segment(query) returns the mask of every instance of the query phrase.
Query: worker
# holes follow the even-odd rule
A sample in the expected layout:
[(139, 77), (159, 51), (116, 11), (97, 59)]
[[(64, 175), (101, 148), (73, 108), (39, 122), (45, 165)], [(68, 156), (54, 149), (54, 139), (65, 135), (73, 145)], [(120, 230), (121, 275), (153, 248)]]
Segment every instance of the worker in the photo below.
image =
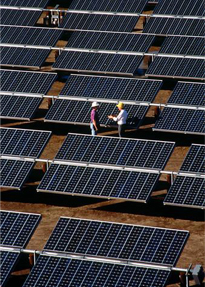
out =
[(99, 103), (95, 102), (93, 102), (92, 105), (91, 118), (90, 116), (91, 121), (90, 123), (91, 133), (94, 137), (95, 134), (96, 136), (99, 130), (100, 126), (98, 111), (99, 107)]
[(120, 102), (119, 102), (117, 106), (120, 112), (117, 116), (115, 115), (109, 115), (108, 118), (113, 120), (117, 122), (118, 126), (118, 129), (119, 137), (123, 137), (125, 134), (126, 123), (128, 115), (127, 111), (124, 108), (124, 103)]

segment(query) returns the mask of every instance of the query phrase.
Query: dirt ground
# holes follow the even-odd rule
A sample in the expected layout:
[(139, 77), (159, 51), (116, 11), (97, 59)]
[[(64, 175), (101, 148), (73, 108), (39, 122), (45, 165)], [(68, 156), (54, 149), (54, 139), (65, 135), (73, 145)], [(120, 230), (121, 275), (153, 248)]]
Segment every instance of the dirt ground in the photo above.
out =
[[(161, 176), (158, 184), (148, 204), (130, 202), (119, 200), (109, 200), (41, 193), (37, 193), (36, 189), (43, 176), (42, 163), (37, 163), (28, 180), (21, 191), (14, 190), (2, 189), (1, 194), (1, 209), (6, 210), (24, 212), (38, 213), (42, 215), (42, 219), (27, 246), (27, 249), (37, 250), (41, 251), (49, 237), (60, 216), (74, 217), (79, 218), (100, 220), (149, 226), (188, 230), (190, 234), (188, 241), (177, 263), (177, 267), (188, 268), (190, 264), (202, 264), (205, 268), (204, 229), (204, 212), (201, 210), (163, 206), (163, 200), (169, 187), (165, 175)], [(178, 171), (187, 153), (191, 143), (203, 143), (203, 137), (190, 135), (154, 132), (152, 130), (155, 121), (154, 114), (154, 108), (151, 107), (143, 123), (138, 131), (127, 131), (127, 137), (143, 139), (167, 140), (176, 142), (176, 146), (164, 170), (174, 171)], [(52, 136), (43, 152), (41, 156), (42, 159), (53, 159), (63, 142), (68, 132), (90, 133), (89, 127), (83, 126), (67, 125), (44, 123), (43, 119), (48, 109), (48, 100), (45, 98), (33, 121), (27, 122), (2, 120), (1, 125), (4, 127), (13, 127), (44, 130), (52, 131)], [(158, 94), (155, 100), (156, 103), (165, 103), (170, 95), (172, 90), (165, 86)], [(21, 286), (27, 275), (27, 272), (17, 274), (11, 280), (7, 286)], [(56, 81), (51, 88), (48, 95), (57, 95), (65, 83)], [(53, 61), (53, 52), (51, 54), (41, 71), (50, 71), (50, 65)], [(104, 129), (101, 135), (108, 135), (117, 136), (117, 131)], [(178, 284), (169, 284), (170, 287), (180, 286)], [(195, 286), (194, 282), (190, 280), (190, 286)]]

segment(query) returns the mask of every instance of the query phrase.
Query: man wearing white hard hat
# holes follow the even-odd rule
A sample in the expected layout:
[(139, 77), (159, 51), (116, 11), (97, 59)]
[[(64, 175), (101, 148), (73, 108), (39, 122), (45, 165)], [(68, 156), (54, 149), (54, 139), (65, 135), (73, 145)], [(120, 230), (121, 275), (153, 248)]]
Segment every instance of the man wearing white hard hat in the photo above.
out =
[(91, 134), (93, 135), (97, 135), (97, 133), (99, 130), (100, 126), (99, 117), (98, 113), (99, 103), (95, 102), (92, 103), (91, 119), (90, 126), (91, 130)]
[(117, 106), (120, 112), (117, 116), (113, 115), (109, 115), (108, 118), (113, 120), (117, 122), (118, 126), (118, 129), (119, 137), (123, 137), (125, 134), (126, 123), (128, 115), (127, 111), (124, 108), (124, 103), (120, 102), (119, 102)]

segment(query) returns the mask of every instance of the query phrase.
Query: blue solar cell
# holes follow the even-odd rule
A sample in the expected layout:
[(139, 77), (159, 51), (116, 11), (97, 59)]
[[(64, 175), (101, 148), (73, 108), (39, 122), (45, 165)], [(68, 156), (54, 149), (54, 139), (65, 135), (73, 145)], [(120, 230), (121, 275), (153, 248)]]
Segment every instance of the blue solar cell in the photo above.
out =
[(63, 252), (75, 254), (81, 254), (100, 257), (120, 259), (157, 264), (170, 266), (175, 265), (187, 239), (189, 234), (187, 231), (183, 231), (168, 229), (164, 229), (141, 226), (129, 225), (106, 222), (66, 218), (61, 217), (44, 248), (44, 250), (56, 252)]
[(1, 271), (0, 282), (0, 286), (5, 286), (6, 283), (15, 265), (16, 264), (19, 257), (20, 253), (15, 251), (2, 251), (1, 249), (0, 253), (1, 259), (0, 265)]
[(101, 262), (92, 260), (84, 260), (59, 257), (52, 256), (40, 255), (35, 265), (23, 286), (24, 287), (33, 286), (33, 284), (38, 284), (38, 286), (45, 286), (47, 283), (50, 286), (67, 286), (69, 281), (69, 286), (100, 286), (105, 287), (109, 286), (140, 287), (149, 287), (151, 286), (164, 287), (170, 274), (170, 270), (165, 270), (143, 267), (130, 266), (123, 264)]
[(39, 7), (43, 8), (48, 4), (49, 0), (1, 0), (1, 5), (6, 6), (10, 6), (27, 7)]
[(204, 178), (197, 177), (181, 176), (177, 176), (173, 184), (169, 190), (168, 193), (165, 198), (164, 203), (164, 204), (169, 205), (187, 207), (192, 208), (205, 209), (205, 205)]
[(204, 121), (204, 111), (202, 110), (196, 110), (177, 108), (173, 108), (165, 107), (162, 112), (153, 129), (154, 130), (158, 131), (175, 132), (191, 134), (205, 134), (204, 127), (201, 123)]
[(139, 18), (138, 16), (130, 16), (114, 15), (104, 14), (106, 15), (91, 13), (93, 14), (83, 13), (72, 13), (68, 12), (65, 16), (62, 23), (60, 24), (60, 28), (63, 28), (69, 30), (88, 30), (107, 31), (128, 32), (132, 32)]
[(39, 214), (23, 213), (7, 211), (0, 211), (1, 218), (0, 219), (1, 224), (0, 228), (1, 234), (1, 245), (6, 246), (20, 248), (25, 248), (29, 240), (40, 221), (41, 217)]
[(1, 145), (0, 150), (2, 155), (11, 155), (24, 157), (28, 157), (37, 158), (41, 153), (43, 149), (47, 143), (51, 135), (51, 132), (43, 131), (27, 130), (23, 129), (3, 128), (0, 129), (1, 137)]

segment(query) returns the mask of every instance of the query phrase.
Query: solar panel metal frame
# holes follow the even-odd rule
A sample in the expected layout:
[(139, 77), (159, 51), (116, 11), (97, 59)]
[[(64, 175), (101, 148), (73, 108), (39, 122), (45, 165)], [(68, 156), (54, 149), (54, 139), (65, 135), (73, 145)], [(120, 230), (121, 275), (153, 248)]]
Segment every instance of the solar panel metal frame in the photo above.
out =
[[(103, 101), (107, 101), (116, 103), (116, 101), (121, 100), (126, 103), (140, 103), (144, 102), (147, 103), (151, 103), (154, 99), (156, 96), (162, 85), (162, 80), (144, 79), (136, 79), (134, 78), (130, 79), (123, 77), (104, 76), (100, 76), (92, 75), (93, 76), (87, 75), (75, 74), (71, 74), (62, 90), (60, 91), (59, 98), (68, 98), (72, 100), (73, 99), (83, 99), (88, 100), (90, 99), (103, 102)], [(81, 96), (79, 92), (79, 94), (73, 94), (70, 92), (65, 91), (68, 85), (69, 85), (69, 80), (73, 78), (75, 82), (78, 79), (82, 78), (81, 85), (83, 81), (83, 79), (90, 78), (90, 83), (92, 79), (96, 79), (96, 78), (100, 79), (109, 80), (113, 80), (113, 84), (111, 85), (114, 85), (114, 81), (118, 81), (120, 80), (123, 84), (123, 80), (142, 83), (142, 82), (147, 83), (159, 83), (159, 86), (155, 89), (154, 94), (152, 100), (144, 100), (140, 98), (141, 99), (131, 100), (127, 99), (124, 97), (115, 96), (115, 97), (111, 99), (110, 97), (100, 97), (100, 93), (99, 92), (99, 97), (97, 96), (90, 96), (90, 91), (88, 96)], [(145, 92), (149, 93), (150, 89), (153, 89), (152, 84), (148, 91)], [(100, 91), (102, 88), (106, 83), (106, 82), (100, 87)], [(139, 93), (140, 94), (141, 94), (142, 86), (139, 92)], [(120, 90), (117, 94), (121, 94)]]
[[(20, 190), (21, 190), (24, 184), (27, 180), (35, 164), (35, 162), (34, 161), (22, 160), (9, 157), (0, 156), (1, 170), (0, 187), (5, 188)], [(7, 171), (7, 174), (5, 178), (3, 178), (3, 170), (5, 167)], [(14, 170), (16, 164), (18, 165), (18, 167), (17, 174)], [(7, 161), (2, 168), (2, 160)], [(12, 166), (8, 164), (13, 162)], [(5, 183), (6, 182), (11, 182), (11, 184)], [(21, 176), (21, 180), (19, 179), (19, 175)], [(28, 165), (29, 166), (25, 167), (27, 163)], [(6, 167), (7, 163), (8, 165), (7, 167)]]
[[(201, 191), (201, 198), (204, 194), (204, 188), (203, 190), (204, 184), (205, 176), (201, 177), (191, 176), (183, 174), (178, 174), (173, 184), (168, 191), (168, 192), (163, 202), (164, 205), (180, 207), (184, 207), (188, 208), (199, 209), (205, 210), (205, 198), (204, 201), (201, 205), (194, 204), (194, 203), (199, 196), (199, 195)], [(177, 193), (175, 196), (174, 200), (170, 201), (167, 201), (167, 198), (169, 198), (173, 188), (175, 188), (176, 180), (177, 182), (180, 178), (184, 178), (184, 180), (188, 179), (192, 179), (193, 180), (192, 184), (189, 181), (189, 188), (191, 188), (190, 184), (192, 185), (195, 180), (199, 179), (203, 180), (201, 186), (201, 190), (198, 190), (194, 198), (192, 193), (191, 196), (190, 196), (189, 191), (191, 192), (191, 190), (188, 190), (187, 192), (187, 185), (186, 183), (186, 187), (183, 191), (183, 182), (181, 188), (177, 187)], [(184, 193), (184, 190), (186, 193), (186, 198), (183, 197), (183, 201), (190, 197), (189, 196), (192, 198), (189, 200), (194, 201), (192, 204), (186, 204), (181, 202), (175, 202), (176, 199), (180, 197), (180, 201), (182, 200), (182, 197)]]
[[(10, 250), (2, 249), (0, 246), (1, 262), (1, 271), (0, 284), (2, 287), (6, 286), (6, 284), (8, 280), (10, 275), (14, 268), (20, 256), (20, 251), (16, 250)], [(2, 258), (2, 253), (7, 254), (6, 257), (7, 258)], [(7, 263), (6, 260), (7, 260), (10, 265), (8, 268), (6, 268)], [(6, 270), (7, 275), (5, 273), (2, 275), (3, 272), (5, 272), (5, 269), (9, 269), (10, 270)], [(16, 256), (16, 257), (14, 256), (15, 254)], [(13, 258), (10, 257), (12, 256)], [(3, 265), (5, 266), (2, 266)]]
[[(60, 71), (79, 72), (87, 72), (96, 74), (100, 74), (123, 75), (132, 76), (135, 74), (143, 59), (143, 56), (133, 55), (114, 54), (110, 53), (87, 52), (73, 51), (63, 51), (52, 66), (52, 70)], [(108, 70), (105, 66), (106, 56), (111, 58), (112, 56), (112, 61), (109, 61)], [(76, 67), (77, 63), (81, 62), (82, 64), (86, 63), (86, 67), (85, 65), (84, 68)], [(131, 63), (129, 63), (128, 68), (124, 61), (132, 59)], [(65, 63), (67, 63), (67, 67), (62, 65), (63, 62), (67, 61), (66, 58), (70, 61)], [(100, 63), (100, 68), (95, 68), (96, 62)], [(104, 61), (101, 61), (100, 57), (104, 57)], [(124, 65), (122, 67), (122, 58), (124, 58), (123, 61)], [(113, 58), (122, 57), (117, 60)], [(89, 62), (86, 58), (90, 57)], [(134, 69), (134, 61), (136, 65)], [(68, 64), (70, 64), (70, 67), (68, 67)], [(96, 57), (98, 59), (93, 59)], [(110, 64), (112, 66), (109, 68)], [(80, 59), (81, 56), (81, 61)]]
[[(188, 152), (186, 156), (183, 161), (179, 171), (179, 173), (194, 173), (201, 174), (199, 173), (203, 174), (205, 170), (203, 163), (204, 163), (204, 158), (201, 159), (201, 163), (200, 167), (204, 168), (204, 171), (197, 170), (197, 171), (192, 169), (191, 166), (189, 170), (185, 169), (187, 168), (183, 168), (184, 165), (187, 165), (187, 162), (190, 162), (190, 158), (189, 158), (191, 153), (193, 152), (193, 149), (195, 146), (201, 148), (203, 150), (204, 148), (204, 156), (205, 154), (205, 145), (201, 144), (192, 144), (190, 147)], [(199, 151), (195, 154), (195, 157), (192, 162), (193, 165), (196, 162), (194, 161)]]
[[(161, 141), (148, 140), (140, 139), (120, 138), (104, 136), (98, 136), (97, 139), (106, 140), (106, 139), (111, 141), (112, 139), (119, 142), (125, 140), (127, 140), (127, 144), (130, 141), (136, 141), (136, 143), (140, 141), (143, 142), (147, 142), (162, 143), (166, 144), (167, 143), (172, 144), (172, 147), (169, 152), (169, 155), (167, 155), (164, 163), (159, 168), (155, 167), (150, 168), (146, 166), (138, 166), (139, 167), (143, 169), (156, 170), (160, 170), (164, 168), (166, 164), (166, 163), (171, 155), (175, 146), (175, 142)], [(69, 159), (62, 158), (58, 157), (60, 152), (61, 152), (65, 145), (69, 135), (73, 136), (86, 137), (92, 137), (93, 140), (95, 140), (95, 136), (90, 135), (86, 134), (80, 134), (68, 133), (68, 134), (63, 143), (61, 147), (55, 157), (54, 159), (55, 163), (56, 161), (75, 162), (75, 163), (80, 162), (82, 163), (82, 156), (84, 156), (86, 151), (87, 151), (88, 147), (81, 157), (81, 160)], [(100, 165), (113, 166), (113, 165), (118, 166), (137, 167), (137, 166), (129, 165), (125, 163), (124, 165), (115, 164), (111, 163), (103, 163), (98, 160), (98, 162), (94, 161), (87, 161), (89, 160), (85, 161), (90, 164), (92, 164), (91, 163)], [(113, 155), (113, 151), (112, 154), (110, 155)], [(118, 158), (117, 162), (119, 160)]]
[[(170, 267), (175, 265), (182, 251), (189, 236), (189, 231), (175, 229), (171, 229), (140, 225), (130, 224), (126, 224), (122, 223), (105, 221), (84, 219), (80, 218), (69, 217), (65, 217), (61, 216), (42, 251), (47, 252), (59, 252), (79, 256), (86, 256), (86, 258), (98, 258), (119, 260), (122, 262), (144, 263), (144, 264), (148, 263), (151, 267), (153, 265)], [(99, 252), (104, 242), (106, 237), (108, 236), (111, 243), (110, 249), (106, 248), (106, 252), (109, 254), (114, 246), (114, 244), (111, 240), (111, 236), (109, 236), (109, 232), (112, 226), (129, 227), (133, 229), (129, 231), (130, 238), (133, 230), (142, 228), (141, 233), (138, 235), (140, 238), (146, 228), (157, 230), (175, 232), (174, 239), (177, 233), (184, 233), (183, 243), (181, 245), (180, 250), (178, 250), (177, 255), (173, 261), (172, 257), (172, 263), (164, 263), (158, 260), (158, 262), (149, 260), (145, 260), (137, 259), (130, 258), (135, 250), (132, 250), (130, 254), (123, 257), (119, 255), (118, 257), (114, 256), (104, 255), (98, 255)], [(83, 233), (78, 231), (77, 230), (80, 223), (86, 221), (90, 223), (88, 224), (94, 223), (99, 224), (97, 231), (99, 231), (100, 224), (109, 226), (104, 235), (103, 239), (99, 247), (95, 250), (96, 254), (85, 252), (67, 251), (63, 250), (59, 251), (59, 249), (54, 247), (52, 249), (45, 247), (50, 244), (52, 240), (53, 234), (56, 238), (56, 234), (58, 234), (58, 239), (58, 244), (61, 236), (63, 236), (65, 230), (66, 238), (64, 234), (64, 241), (67, 237), (66, 249), (73, 238), (76, 231), (79, 237), (75, 239), (76, 249), (83, 243), (83, 239), (87, 231), (88, 225)], [(69, 224), (73, 220), (78, 221), (78, 223), (74, 230), (69, 229), (69, 233), (74, 232), (72, 236), (68, 238), (68, 233), (66, 233), (66, 229)], [(92, 234), (88, 243), (87, 250), (90, 248), (97, 233), (92, 233)], [(63, 220), (67, 221), (63, 228), (61, 226), (61, 233), (58, 232), (57, 229), (60, 224), (59, 222)], [(122, 247), (118, 252), (118, 255), (122, 253), (129, 238), (127, 233), (126, 239)], [(148, 245), (144, 246), (140, 246), (143, 251), (143, 255), (150, 242), (153, 235), (149, 235)], [(115, 242), (119, 235), (122, 242), (122, 237), (120, 236), (121, 228), (114, 236), (114, 240)], [(137, 245), (139, 238), (137, 238), (133, 248), (138, 246)], [(173, 238), (170, 244), (174, 243)], [(168, 249), (163, 258), (167, 255)], [(61, 250), (64, 246), (60, 246)], [(98, 240), (100, 240), (99, 235), (98, 236)], [(160, 243), (162, 239), (160, 236)], [(156, 247), (158, 248), (161, 246), (159, 245)], [(176, 251), (176, 244), (174, 248)], [(143, 243), (145, 240), (143, 238)], [(169, 244), (169, 249), (171, 248)], [(102, 230), (100, 234), (101, 236)]]
[[(4, 69), (0, 69), (0, 72), (2, 72), (1, 87), (1, 93), (8, 92), (6, 91), (25, 93), (30, 93), (39, 95), (40, 94), (46, 94), (49, 90), (51, 86), (57, 78), (57, 73), (40, 72), (36, 71), (35, 72), (31, 71), (13, 70)], [(45, 76), (47, 76), (47, 78), (43, 79), (43, 82), (40, 87), (40, 90), (31, 90), (30, 87), (31, 83), (33, 87), (37, 86), (36, 80), (33, 85), (33, 82), (32, 84), (33, 78), (37, 75), (39, 75), (38, 81), (42, 80)], [(18, 80), (19, 81), (18, 77), (22, 78), (22, 82), (19, 83), (17, 87), (13, 88), (12, 89), (12, 84), (16, 82)], [(4, 90), (2, 89), (7, 82), (8, 80), (10, 84), (11, 82), (11, 85), (5, 89)], [(3, 80), (4, 74), (7, 80), (3, 85)], [(49, 79), (52, 75), (53, 77), (54, 78), (50, 79)], [(25, 80), (27, 84), (26, 86), (25, 88)], [(11, 73), (7, 76), (6, 73)], [(29, 88), (27, 90), (27, 85), (28, 85)], [(23, 85), (23, 90), (22, 88)]]
[[(73, 164), (74, 163), (59, 163), (61, 162), (55, 163), (55, 162), (50, 166), (56, 166), (59, 170), (63, 166), (67, 166), (67, 168), (64, 172), (64, 176), (68, 170), (71, 166), (76, 169), (72, 174), (68, 181), (69, 183), (64, 186), (64, 191), (58, 191), (59, 184), (62, 186), (60, 179), (59, 178), (59, 183), (55, 190), (43, 188), (40, 187), (45, 179), (48, 183), (47, 175), (48, 177), (49, 169), (45, 174), (41, 181), (41, 182), (37, 188), (37, 192), (51, 193), (58, 194), (77, 196), (98, 198), (115, 199), (120, 199), (128, 201), (147, 203), (158, 181), (160, 174), (157, 172), (140, 171), (135, 169), (117, 169), (110, 167), (105, 166), (89, 165), (86, 164), (86, 166)], [(127, 197), (125, 195), (124, 197), (119, 195), (115, 196), (110, 196), (96, 194), (92, 194), (97, 186), (99, 180), (100, 183), (102, 176), (105, 183), (102, 188), (102, 192), (107, 191), (106, 185), (109, 185), (109, 181), (112, 176), (114, 172), (118, 172), (117, 179), (118, 181), (121, 177), (125, 176), (125, 183), (123, 185), (120, 190), (120, 195), (125, 188), (126, 190), (126, 184), (130, 179), (132, 172), (139, 176), (134, 180), (133, 187), (130, 191)], [(155, 175), (155, 179), (152, 179), (152, 186), (148, 187), (149, 186), (145, 187), (145, 186), (149, 178), (146, 179), (146, 181), (140, 189), (140, 191), (136, 193), (137, 197), (132, 199), (129, 195), (135, 193), (135, 189), (133, 189), (139, 178), (143, 174), (147, 174), (148, 177), (151, 175)], [(77, 172), (78, 167), (84, 169), (83, 173), (79, 177), (76, 183), (76, 187), (74, 190), (77, 188), (78, 192), (66, 191), (67, 186), (69, 189), (69, 184), (75, 176)], [(89, 188), (93, 185), (89, 181), (92, 180), (91, 178), (97, 169), (101, 171), (100, 177), (95, 184), (93, 188)], [(80, 181), (82, 180), (83, 175), (85, 178), (87, 170), (92, 170), (92, 172), (89, 176), (88, 183), (82, 188), (81, 192), (79, 192), (80, 189), (82, 185)], [(57, 169), (54, 176), (50, 180), (48, 186), (53, 179), (57, 175), (58, 171)], [(113, 191), (116, 187), (115, 183), (110, 190), (111, 195)], [(110, 173), (105, 180), (105, 173), (110, 169)], [(85, 193), (88, 186), (89, 192)], [(145, 192), (146, 187), (146, 191), (143, 197), (143, 188)], [(122, 173), (127, 173), (127, 177)], [(78, 186), (79, 183), (81, 186), (79, 188)], [(138, 187), (136, 185), (136, 190)], [(149, 192), (147, 191), (149, 187)]]
[[(5, 97), (10, 98), (10, 100), (8, 100), (7, 105), (11, 105), (4, 113), (4, 111), (6, 107), (1, 104), (0, 117), (2, 119), (12, 119), (25, 120), (30, 121), (32, 117), (33, 118), (43, 99), (41, 96), (36, 97), (29, 97), (17, 95), (4, 95), (0, 94), (0, 101), (2, 101), (2, 98)], [(15, 115), (11, 116), (12, 110), (16, 108), (16, 104), (18, 107), (18, 111), (17, 109)], [(27, 114), (27, 116), (21, 115), (23, 116), (19, 115), (22, 113), (20, 111)], [(28, 103), (26, 101), (28, 98), (30, 102), (30, 104), (31, 105), (27, 106)], [(24, 99), (24, 101), (22, 104), (22, 100)], [(12, 99), (13, 101), (13, 105), (10, 104), (12, 104)], [(36, 101), (36, 103), (33, 102)], [(4, 115), (2, 114), (3, 112), (4, 114)], [(38, 98), (38, 103), (37, 101)], [(34, 104), (34, 108), (33, 106)]]
[[(21, 158), (34, 158), (34, 159), (38, 157), (42, 152), (48, 142), (50, 138), (52, 133), (51, 131), (35, 130), (25, 129), (13, 128), (1, 127), (0, 130), (2, 132), (4, 130), (10, 131), (12, 138), (16, 133), (18, 131), (22, 133), (21, 136), (28, 131), (28, 132), (32, 132), (33, 135), (36, 131), (37, 132), (40, 134), (47, 134), (47, 137), (43, 144), (41, 144), (41, 148), (37, 151), (35, 156), (29, 155), (15, 154), (11, 153), (7, 154), (8, 153), (2, 153), (1, 155), (9, 156), (13, 156)], [(4, 148), (3, 146), (3, 150), (4, 150), (9, 146), (10, 140)], [(27, 146), (25, 145), (28, 141), (28, 139), (26, 143), (24, 141), (24, 148)], [(1, 136), (1, 143), (4, 137), (4, 134), (2, 138)], [(15, 150), (16, 148), (17, 144), (16, 146), (15, 144)], [(11, 136), (10, 139), (11, 140), (12, 140)], [(14, 150), (14, 147), (13, 148)]]
[[(195, 131), (187, 130), (187, 125), (186, 127), (186, 131), (185, 129), (181, 130), (174, 128), (176, 129), (171, 129), (171, 126), (168, 130), (168, 128), (161, 128), (157, 127), (158, 121), (157, 121), (152, 129), (154, 131), (162, 132), (179, 133), (186, 134), (201, 135), (205, 135), (205, 132), (201, 132)], [(162, 116), (163, 116), (163, 112), (165, 109), (168, 110), (172, 111), (173, 110), (192, 110), (179, 107), (181, 108), (175, 107), (170, 107), (168, 106), (167, 108), (166, 106), (162, 112)], [(196, 115), (197, 112), (203, 112), (203, 108), (202, 110), (198, 109), (193, 110), (193, 111), (195, 114), (195, 115), (193, 113), (191, 120)], [(176, 122), (172, 121), (172, 124), (178, 122), (177, 119), (174, 121)], [(176, 112), (174, 113), (176, 119)], [(165, 122), (166, 122), (166, 120), (162, 120)], [(190, 121), (189, 122), (190, 124)]]
[[(4, 210), (0, 210), (1, 216), (1, 232), (2, 236), (4, 232), (4, 234), (3, 242), (1, 237), (1, 242), (0, 246), (4, 247), (21, 248), (25, 248), (37, 227), (42, 217), (41, 214), (33, 213), (20, 212)], [(34, 225), (30, 226), (30, 230), (26, 228), (29, 228), (25, 225), (30, 221), (28, 220), (32, 218), (34, 219), (33, 224)], [(12, 244), (5, 244), (5, 240), (8, 236), (13, 242)], [(18, 227), (17, 234), (16, 233), (14, 228), (17, 221), (19, 221), (20, 227)], [(2, 226), (6, 224), (6, 220), (7, 220), (7, 225), (9, 224), (6, 229), (6, 231), (2, 231)], [(16, 216), (13, 221), (10, 218), (8, 222), (8, 219), (9, 215), (13, 216), (16, 215)], [(22, 216), (25, 216), (26, 219), (24, 223), (22, 218)], [(15, 242), (19, 240), (23, 243), (20, 244), (16, 243)], [(3, 213), (5, 214), (4, 218), (2, 217)]]
[[(87, 101), (70, 99), (66, 99), (58, 98), (54, 103), (49, 110), (44, 119), (44, 122), (54, 122), (65, 124), (86, 125), (86, 126), (90, 125), (91, 102)], [(149, 106), (137, 105), (126, 104), (127, 111), (129, 116), (127, 121), (127, 128), (133, 128), (138, 129), (144, 119), (145, 116), (148, 111)], [(117, 123), (112, 120), (108, 119), (105, 122), (105, 113), (107, 110), (111, 113), (108, 114), (116, 114), (117, 112), (116, 103), (101, 102), (103, 103), (100, 103), (102, 111), (102, 116), (100, 116), (100, 127), (117, 127)], [(73, 112), (75, 115), (75, 109), (78, 111), (81, 102), (83, 104), (80, 108), (80, 115), (85, 115), (82, 121), (77, 119), (73, 121), (69, 118), (69, 114), (71, 118)], [(63, 120), (59, 119), (58, 114), (62, 116), (61, 112), (68, 115), (68, 120)], [(54, 110), (57, 118), (53, 119), (54, 116), (51, 117), (50, 114)], [(55, 112), (55, 104), (58, 105), (58, 103), (61, 103), (57, 110)], [(65, 108), (63, 106), (63, 110), (59, 108), (67, 102), (68, 103)], [(137, 110), (134, 116), (134, 113), (133, 115), (135, 106)], [(69, 111), (69, 104), (71, 107), (71, 111)], [(110, 108), (113, 106), (112, 113)], [(138, 116), (143, 114), (143, 117)], [(131, 112), (133, 116), (130, 116)], [(75, 103), (75, 107), (71, 106), (74, 105)], [(108, 115), (107, 112), (106, 116)]]
[[(41, 253), (31, 272), (24, 283), (23, 287), (30, 286), (32, 282), (37, 282), (37, 284), (45, 285), (47, 280), (49, 285), (58, 280), (58, 284), (64, 286), (64, 282), (68, 282), (74, 286), (78, 283), (82, 286), (98, 286), (117, 286), (117, 284), (126, 287), (136, 286), (141, 287), (150, 287), (152, 283), (157, 285), (159, 287), (164, 287), (168, 279), (172, 269), (167, 268), (162, 269), (154, 267), (139, 265), (130, 265), (119, 262), (107, 261), (102, 261), (95, 259), (74, 258), (63, 255), (56, 256), (52, 254)], [(40, 271), (42, 276), (39, 277), (38, 270)], [(55, 276), (56, 272), (58, 279), (56, 280)], [(70, 274), (69, 278), (66, 274)], [(50, 267), (49, 269), (49, 263), (51, 262)]]

